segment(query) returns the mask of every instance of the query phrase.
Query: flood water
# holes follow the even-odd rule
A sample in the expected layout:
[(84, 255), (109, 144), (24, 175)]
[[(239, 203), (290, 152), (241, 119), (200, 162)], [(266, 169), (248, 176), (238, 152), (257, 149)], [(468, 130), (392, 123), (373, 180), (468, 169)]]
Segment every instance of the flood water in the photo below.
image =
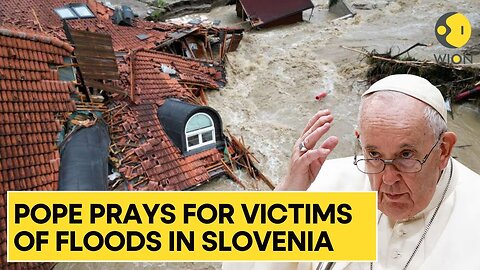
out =
[[(359, 54), (339, 47), (345, 46), (382, 52), (391, 48), (395, 54), (418, 42), (432, 45), (427, 48), (416, 48), (409, 54), (417, 58), (434, 60), (433, 54), (453, 52), (439, 45), (434, 35), (434, 27), (437, 19), (445, 13), (453, 11), (461, 12), (468, 17), (474, 29), (469, 44), (480, 44), (480, 4), (479, 0), (447, 1), (428, 0), (422, 1), (409, 0), (387, 1), (349, 1), (349, 3), (368, 4), (373, 10), (355, 10), (358, 14), (353, 18), (335, 21), (327, 11), (327, 1), (316, 0), (312, 19), (308, 22), (260, 31), (253, 30), (246, 33), (237, 51), (228, 54), (228, 85), (221, 90), (208, 93), (209, 105), (220, 112), (225, 127), (237, 136), (243, 136), (246, 144), (260, 161), (259, 167), (273, 182), (278, 183), (285, 174), (292, 146), (310, 117), (320, 109), (329, 108), (333, 113), (336, 121), (328, 134), (339, 136), (340, 143), (332, 154), (332, 158), (353, 155), (353, 135), (360, 96), (367, 86), (364, 80), (368, 66)], [(449, 119), (449, 128), (458, 134), (458, 146), (452, 155), (473, 170), (480, 174), (480, 112), (478, 108), (468, 104), (454, 107), (454, 119)], [(81, 269), (101, 270), (112, 269), (124, 270), (137, 269), (217, 269), (221, 267), (221, 263), (184, 263), (161, 262), (157, 263), (59, 263), (54, 270)], [(240, 21), (236, 18), (234, 6), (217, 8), (207, 15), (210, 19), (222, 19), (222, 25), (241, 25)], [(221, 178), (203, 186), (201, 190), (240, 190), (230, 180)], [(314, 97), (321, 91), (326, 91), (330, 94), (320, 102)], [(474, 55), (474, 62), (480, 63), (480, 55)], [(304, 12), (304, 16), (307, 20), (311, 12)]]
[[(480, 14), (473, 13), (480, 8), (478, 0), (464, 1), (377, 1), (355, 1), (354, 3), (376, 3), (377, 9), (367, 10), (355, 10), (359, 13), (352, 19), (333, 21), (326, 8), (326, 1), (317, 1), (311, 21), (268, 30), (247, 32), (237, 52), (228, 53), (228, 84), (224, 89), (209, 94), (209, 105), (218, 110), (222, 116), (226, 128), (238, 136), (242, 135), (261, 162), (260, 167), (277, 184), (285, 174), (292, 146), (310, 117), (319, 109), (329, 108), (335, 117), (334, 125), (329, 134), (340, 137), (340, 143), (330, 157), (345, 157), (353, 154), (353, 131), (355, 127), (360, 96), (367, 88), (365, 81), (368, 66), (359, 54), (339, 47), (344, 46), (383, 52), (391, 48), (393, 53), (402, 51), (418, 42), (432, 45), (428, 48), (420, 47), (411, 51), (410, 55), (420, 59), (434, 60), (433, 54), (453, 53), (438, 43), (434, 35), (434, 26), (439, 16), (451, 10), (462, 12), (470, 19), (474, 31), (469, 44), (479, 44)], [(454, 149), (454, 156), (473, 170), (480, 174), (480, 113), (477, 107), (468, 104), (454, 107), (454, 119), (450, 118), (448, 126), (458, 134), (458, 145), (464, 147)], [(321, 91), (329, 92), (327, 98), (319, 102), (314, 97)], [(228, 7), (213, 11), (218, 16), (231, 13)], [(474, 62), (480, 63), (480, 55), (474, 55)], [(231, 22), (235, 19), (233, 15), (226, 20)], [(304, 17), (308, 18), (310, 12), (305, 12)]]

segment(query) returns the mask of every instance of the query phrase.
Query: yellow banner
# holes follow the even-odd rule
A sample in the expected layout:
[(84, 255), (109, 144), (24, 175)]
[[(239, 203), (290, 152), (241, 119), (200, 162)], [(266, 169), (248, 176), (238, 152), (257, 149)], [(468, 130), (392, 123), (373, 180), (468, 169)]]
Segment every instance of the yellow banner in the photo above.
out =
[(376, 261), (376, 192), (368, 192), (169, 192), (42, 192), (8, 191), (7, 260), (11, 262), (28, 261), (342, 261)]

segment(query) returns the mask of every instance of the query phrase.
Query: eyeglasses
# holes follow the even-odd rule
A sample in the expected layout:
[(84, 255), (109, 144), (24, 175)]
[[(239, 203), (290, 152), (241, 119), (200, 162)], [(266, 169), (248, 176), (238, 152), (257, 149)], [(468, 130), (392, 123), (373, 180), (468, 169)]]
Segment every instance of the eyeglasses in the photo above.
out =
[(422, 160), (415, 159), (411, 158), (397, 158), (389, 160), (379, 158), (361, 159), (357, 159), (357, 156), (355, 152), (354, 160), (353, 164), (357, 166), (358, 170), (366, 174), (377, 174), (383, 172), (385, 169), (386, 165), (393, 165), (398, 171), (406, 173), (415, 173), (421, 171), (424, 163), (425, 163), (432, 152), (437, 145), (440, 140), (443, 133), (442, 133), (429, 152), (425, 156)]

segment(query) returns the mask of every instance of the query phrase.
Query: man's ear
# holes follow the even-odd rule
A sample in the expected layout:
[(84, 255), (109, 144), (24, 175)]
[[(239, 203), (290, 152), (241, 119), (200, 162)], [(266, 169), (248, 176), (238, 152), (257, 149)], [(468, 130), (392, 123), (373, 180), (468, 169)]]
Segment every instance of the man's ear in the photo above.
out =
[(355, 130), (354, 133), (356, 138), (358, 139), (360, 135), (358, 130)]
[(443, 169), (442, 170), (447, 166), (448, 162), (449, 159), (452, 153), (453, 148), (457, 140), (457, 135), (453, 132), (445, 132), (443, 135), (443, 139), (442, 139), (440, 147), (441, 151), (440, 162), (440, 169)]

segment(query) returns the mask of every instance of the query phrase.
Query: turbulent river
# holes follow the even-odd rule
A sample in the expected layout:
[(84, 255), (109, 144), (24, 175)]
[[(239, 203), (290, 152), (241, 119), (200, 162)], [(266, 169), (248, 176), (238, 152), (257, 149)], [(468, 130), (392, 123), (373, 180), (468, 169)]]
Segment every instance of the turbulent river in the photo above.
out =
[[(434, 27), (437, 19), (443, 14), (453, 11), (461, 12), (469, 18), (473, 28), (472, 37), (468, 45), (480, 43), (480, 4), (478, 0), (447, 1), (427, 0), (368, 1), (364, 0), (350, 1), (351, 4), (367, 4), (368, 10), (354, 10), (358, 13), (354, 18), (333, 21), (327, 10), (327, 1), (316, 0), (312, 20), (292, 25), (257, 31), (247, 31), (237, 51), (228, 54), (227, 72), (228, 85), (220, 90), (208, 93), (209, 105), (219, 111), (227, 129), (237, 136), (243, 136), (245, 142), (260, 162), (259, 168), (277, 184), (285, 174), (292, 147), (307, 121), (318, 109), (329, 108), (335, 117), (334, 124), (328, 134), (338, 136), (341, 142), (330, 156), (334, 158), (353, 155), (353, 131), (356, 124), (357, 110), (361, 94), (366, 88), (365, 77), (368, 66), (359, 54), (339, 47), (345, 46), (383, 52), (390, 49), (399, 52), (418, 42), (432, 45), (428, 47), (421, 47), (410, 51), (410, 55), (419, 59), (435, 60), (433, 55), (452, 52), (439, 44), (434, 35)], [(480, 174), (480, 110), (472, 105), (454, 106), (454, 119), (449, 118), (449, 128), (457, 133), (459, 147), (454, 149), (453, 155), (472, 170)], [(54, 270), (81, 269), (101, 270), (106, 269), (128, 270), (133, 269), (218, 269), (222, 264), (205, 262), (185, 263), (160, 262), (156, 263), (59, 263)], [(219, 7), (205, 15), (212, 20), (220, 19), (223, 25), (243, 25), (235, 15), (235, 6)], [(202, 186), (201, 190), (240, 190), (232, 181), (222, 178)], [(322, 90), (330, 94), (320, 102), (314, 98)], [(473, 55), (474, 63), (480, 63), (480, 54)], [(304, 18), (308, 20), (310, 12), (304, 12)], [(260, 184), (259, 189), (268, 189)]]

